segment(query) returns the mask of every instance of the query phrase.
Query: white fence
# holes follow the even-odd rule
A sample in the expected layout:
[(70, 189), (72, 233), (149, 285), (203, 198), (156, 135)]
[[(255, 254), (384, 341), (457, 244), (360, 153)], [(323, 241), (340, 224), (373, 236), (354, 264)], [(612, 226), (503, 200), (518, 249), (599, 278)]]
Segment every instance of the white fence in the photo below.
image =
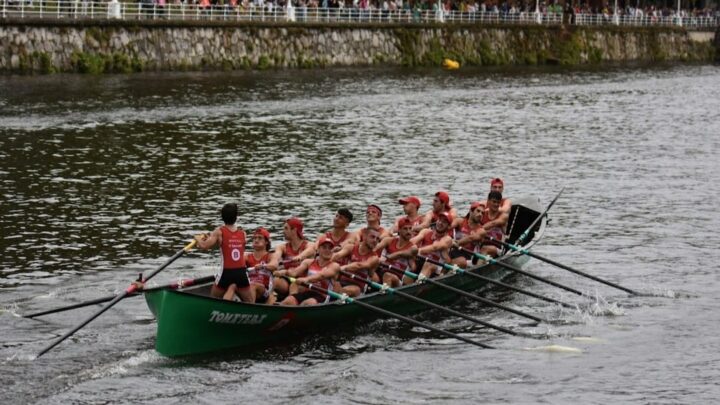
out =
[[(115, 0), (107, 2), (98, 2), (79, 0), (0, 0), (0, 18), (86, 19), (155, 20), (251, 21), (264, 22), (325, 23), (357, 24), (362, 23), (415, 23), (420, 24), (435, 23), (502, 24), (535, 24), (558, 25), (563, 23), (563, 15), (555, 13), (546, 14), (531, 12), (504, 13), (496, 12), (469, 12), (426, 10), (395, 10), (340, 8), (277, 7), (270, 4), (263, 7), (247, 7), (226, 5), (214, 6), (200, 4), (170, 3), (149, 0), (122, 3)], [(667, 26), (680, 25), (690, 28), (714, 28), (720, 25), (720, 17), (647, 17), (615, 16), (602, 14), (579, 14), (567, 19), (567, 23), (579, 25)]]

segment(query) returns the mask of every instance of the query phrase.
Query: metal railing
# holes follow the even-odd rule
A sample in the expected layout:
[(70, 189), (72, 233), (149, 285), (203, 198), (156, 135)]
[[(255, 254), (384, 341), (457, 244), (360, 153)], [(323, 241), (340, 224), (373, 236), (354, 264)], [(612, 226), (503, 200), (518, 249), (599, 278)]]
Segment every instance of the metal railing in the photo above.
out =
[(409, 9), (395, 10), (344, 8), (279, 7), (270, 5), (262, 7), (233, 5), (229, 4), (216, 6), (205, 4), (167, 3), (163, 1), (120, 2), (116, 1), (102, 2), (75, 0), (0, 0), (0, 18), (86, 19), (149, 20), (251, 21), (266, 22), (321, 23), (342, 23), (347, 24), (370, 23), (453, 23), (476, 24), (532, 24), (559, 25), (563, 23), (588, 26), (607, 25), (638, 26), (668, 26), (679, 25), (690, 28), (717, 28), (720, 24), (720, 17), (650, 17), (615, 16), (603, 14), (577, 14), (570, 18), (564, 18), (563, 14), (553, 13), (519, 12), (507, 13), (487, 11), (483, 12), (469, 12)]

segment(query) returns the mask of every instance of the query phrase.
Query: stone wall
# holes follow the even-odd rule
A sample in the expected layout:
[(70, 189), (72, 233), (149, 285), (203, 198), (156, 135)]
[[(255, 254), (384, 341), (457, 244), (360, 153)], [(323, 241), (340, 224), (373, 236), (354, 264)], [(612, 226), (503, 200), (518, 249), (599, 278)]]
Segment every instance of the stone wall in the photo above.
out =
[(607, 62), (710, 61), (715, 58), (716, 50), (712, 42), (714, 35), (698, 36), (677, 28), (655, 28), (511, 26), (486, 26), (436, 25), (425, 26), (381, 25), (349, 26), (345, 25), (235, 24), (204, 22), (182, 22), (68, 21), (64, 22), (0, 20), (0, 72), (76, 72), (92, 73), (155, 70), (213, 70), (287, 68), (307, 68), (331, 66), (357, 66), (381, 64), (413, 66), (440, 65), (445, 57), (457, 60), (463, 65), (516, 65), (559, 64), (572, 65)]

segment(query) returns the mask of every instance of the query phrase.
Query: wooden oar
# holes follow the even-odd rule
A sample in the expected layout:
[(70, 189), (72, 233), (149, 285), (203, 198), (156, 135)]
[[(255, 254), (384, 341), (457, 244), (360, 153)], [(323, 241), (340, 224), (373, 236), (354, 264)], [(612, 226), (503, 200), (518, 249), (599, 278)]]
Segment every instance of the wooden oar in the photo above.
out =
[[(482, 348), (493, 349), (493, 347), (462, 336), (452, 332), (439, 328), (390, 311), (386, 310), (365, 302), (351, 298), (344, 294), (339, 294), (309, 283), (301, 283), (307, 288), (311, 290), (315, 290), (331, 297), (349, 304), (355, 304), (370, 311), (378, 313), (385, 316), (397, 319), (410, 324), (466, 342)], [(283, 276), (293, 283), (295, 283), (296, 279), (288, 276)]]
[[(119, 294), (105, 306), (93, 315), (82, 322), (70, 331), (40, 351), (36, 357), (38, 358), (50, 350), (73, 334), (106, 311), (127, 296), (135, 292), (137, 288), (135, 284), (131, 284), (125, 291)], [(145, 278), (145, 281), (149, 280), (195, 246), (197, 242), (194, 239), (182, 249), (173, 255), (169, 260), (152, 272)]]
[(490, 328), (509, 334), (516, 336), (523, 335), (514, 331), (479, 319), (462, 313), (458, 311), (448, 308), (442, 306), (406, 293), (390, 287), (385, 284), (379, 284), (367, 278), (361, 277), (353, 273), (347, 271), (341, 270), (341, 273), (352, 279), (361, 281), (369, 285), (375, 289), (383, 292), (387, 292), (424, 305), (431, 307), (484, 326)]
[(633, 295), (640, 295), (640, 293), (630, 289), (600, 278), (590, 274), (588, 274), (578, 270), (532, 252), (519, 246), (492, 238), (490, 240), (497, 242), (515, 251), (540, 260), (560, 268), (593, 280), (627, 292)]
[[(149, 292), (164, 289), (175, 289), (187, 287), (211, 281), (216, 277), (214, 276), (208, 276), (194, 279), (183, 279), (167, 284), (150, 288), (146, 288), (140, 291), (136, 291), (124, 297), (126, 298), (137, 296), (145, 292)], [(34, 313), (23, 315), (26, 318), (34, 318), (40, 316), (67, 311), (110, 301), (116, 297), (116, 295), (111, 295), (80, 303)]]
[(516, 242), (518, 244), (522, 244), (522, 243), (536, 225), (541, 221), (543, 217), (545, 217), (550, 209), (555, 203), (558, 199), (564, 190), (564, 187), (563, 187), (545, 209), (518, 238)]
[(510, 285), (506, 283), (483, 276), (479, 274), (470, 272), (457, 266), (430, 260), (432, 263), (443, 266), (447, 270), (480, 279), (486, 282), (494, 284), (504, 288), (518, 292), (538, 299), (557, 304), (567, 308), (575, 308), (575, 306), (569, 304), (553, 298), (544, 296), (521, 288)]
[(485, 261), (489, 263), (495, 264), (510, 270), (529, 277), (542, 282), (565, 290), (573, 293), (577, 295), (586, 297), (592, 299), (592, 298), (575, 289), (534, 274), (528, 272), (521, 269), (517, 267), (497, 260), (489, 256), (474, 252), (464, 248), (460, 248), (460, 249), (473, 255), (481, 260)]
[(485, 298), (456, 288), (439, 282), (430, 278), (423, 276), (391, 266), (383, 264), (385, 266), (389, 269), (403, 274), (408, 277), (413, 278), (421, 282), (426, 282), (448, 290), (463, 296), (490, 306), (498, 308), (527, 318), (535, 321), (536, 322), (546, 322), (546, 321), (538, 317), (506, 306)]

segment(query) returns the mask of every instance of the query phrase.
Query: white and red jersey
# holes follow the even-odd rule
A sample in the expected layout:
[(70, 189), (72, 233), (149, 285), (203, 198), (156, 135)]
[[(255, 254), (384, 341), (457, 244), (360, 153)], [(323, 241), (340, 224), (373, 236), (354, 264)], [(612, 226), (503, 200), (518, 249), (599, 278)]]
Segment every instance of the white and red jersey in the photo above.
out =
[[(426, 233), (421, 243), (422, 247), (428, 246), (440, 240), (446, 236), (450, 236), (452, 238), (454, 234), (454, 230), (450, 229), (446, 233), (440, 234), (435, 230)], [(426, 255), (431, 259), (442, 262), (445, 262), (442, 251), (436, 251)]]
[(246, 267), (245, 256), (246, 233), (241, 229), (237, 229), (233, 232), (225, 226), (220, 227), (222, 238), (220, 246), (221, 256), (221, 268), (225, 270), (232, 270), (244, 268)]
[[(379, 257), (379, 252), (375, 252), (371, 250), (364, 255), (360, 254), (360, 250), (359, 249), (360, 245), (359, 243), (354, 246), (351, 254), (349, 258), (348, 263), (363, 262), (373, 257)], [(358, 280), (354, 280), (350, 277), (340, 274), (339, 279), (340, 283), (351, 283), (359, 285), (362, 289), (367, 284)], [(370, 272), (366, 269), (362, 269), (364, 270), (359, 270), (353, 273), (362, 278), (370, 278)]]
[(271, 290), (273, 277), (271, 272), (267, 269), (265, 267), (271, 259), (271, 254), (268, 252), (258, 259), (253, 253), (247, 253), (245, 259), (246, 263), (249, 267), (248, 276), (250, 283), (256, 283), (265, 286), (267, 290)]
[[(459, 240), (473, 233), (473, 231), (482, 225), (478, 224), (475, 228), (471, 228), (468, 218), (464, 218), (462, 222), (459, 227), (455, 228), (453, 238), (454, 236), (454, 240)], [(472, 242), (462, 245), (462, 247), (470, 251), (474, 252), (478, 252), (481, 244), (480, 242)]]
[[(307, 277), (319, 274), (323, 271), (324, 267), (320, 266), (320, 264), (316, 258), (310, 265), (307, 271)], [(332, 287), (333, 283), (330, 279), (325, 278), (318, 281), (312, 283), (312, 285), (328, 290), (332, 291)], [(326, 267), (329, 265), (333, 264), (333, 262), (329, 262), (324, 266)], [(319, 291), (317, 292), (326, 295)]]
[[(398, 237), (394, 237), (389, 244), (383, 251), (383, 255), (386, 256), (393, 254), (397, 252), (409, 250), (415, 246), (412, 242), (408, 241), (404, 246), (398, 246), (400, 238)], [(386, 261), (386, 264), (398, 268), (405, 270), (410, 267), (410, 259), (404, 257)]]

